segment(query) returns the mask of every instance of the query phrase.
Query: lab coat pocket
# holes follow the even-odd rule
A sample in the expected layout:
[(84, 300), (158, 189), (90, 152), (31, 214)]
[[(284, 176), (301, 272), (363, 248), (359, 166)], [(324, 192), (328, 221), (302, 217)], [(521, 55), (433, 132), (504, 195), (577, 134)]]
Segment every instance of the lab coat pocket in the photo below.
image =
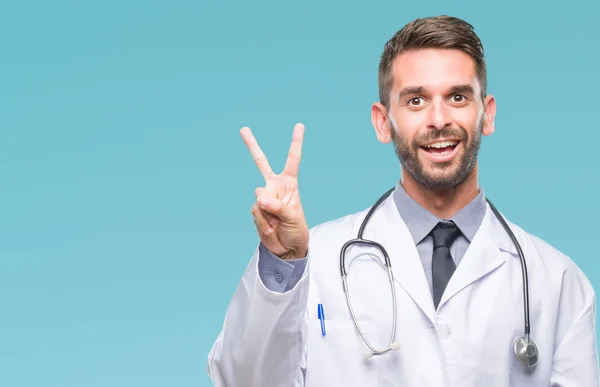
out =
[[(307, 386), (350, 386), (373, 387), (377, 386), (378, 380), (377, 364), (376, 359), (367, 359), (369, 349), (362, 339), (352, 320), (325, 320), (326, 336), (322, 335), (320, 323), (318, 318), (309, 329), (309, 343), (307, 355)], [(358, 321), (361, 329), (369, 342), (376, 347), (381, 345), (379, 335), (378, 323), (374, 321)]]

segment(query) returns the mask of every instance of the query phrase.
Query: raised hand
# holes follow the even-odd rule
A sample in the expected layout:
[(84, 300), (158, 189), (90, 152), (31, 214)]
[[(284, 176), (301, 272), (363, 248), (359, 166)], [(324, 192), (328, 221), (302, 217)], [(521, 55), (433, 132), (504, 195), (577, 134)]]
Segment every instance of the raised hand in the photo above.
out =
[(283, 259), (301, 258), (306, 256), (308, 248), (309, 231), (301, 203), (298, 187), (298, 175), (305, 127), (301, 124), (295, 124), (287, 160), (283, 172), (277, 175), (273, 172), (265, 155), (248, 127), (241, 128), (240, 133), (265, 181), (265, 186), (255, 189), (256, 200), (251, 210), (261, 242), (269, 251)]

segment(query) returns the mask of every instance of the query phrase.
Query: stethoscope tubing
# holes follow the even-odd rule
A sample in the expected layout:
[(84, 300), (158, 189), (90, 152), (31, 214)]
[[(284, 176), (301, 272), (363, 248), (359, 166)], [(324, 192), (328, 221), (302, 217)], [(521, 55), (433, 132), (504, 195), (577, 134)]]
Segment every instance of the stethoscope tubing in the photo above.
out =
[[(375, 204), (370, 208), (360, 226), (357, 238), (347, 241), (342, 247), (340, 253), (340, 269), (345, 296), (352, 318), (361, 337), (372, 353), (372, 355), (380, 355), (388, 352), (392, 349), (395, 338), (396, 322), (396, 295), (392, 267), (390, 259), (384, 247), (377, 242), (364, 239), (363, 234), (367, 224), (374, 212), (387, 197), (393, 192), (395, 188), (391, 188), (379, 198)], [(361, 244), (375, 247), (382, 252), (389, 278), (391, 286), (393, 306), (393, 327), (389, 345), (385, 350), (377, 350), (370, 344), (356, 320), (354, 312), (349, 296), (347, 281), (347, 275), (345, 261), (345, 255), (348, 248), (355, 244)], [(516, 349), (518, 340), (524, 340), (525, 345), (532, 345), (536, 351), (535, 360), (530, 366), (534, 365), (537, 361), (537, 350), (534, 343), (530, 340), (530, 320), (528, 271), (523, 251), (516, 237), (502, 215), (490, 200), (486, 198), (486, 200), (493, 212), (502, 225), (516, 248), (520, 259), (523, 284), (524, 331), (525, 333), (525, 338), (519, 338), (515, 344), (515, 351), (520, 362), (526, 364), (519, 356)]]

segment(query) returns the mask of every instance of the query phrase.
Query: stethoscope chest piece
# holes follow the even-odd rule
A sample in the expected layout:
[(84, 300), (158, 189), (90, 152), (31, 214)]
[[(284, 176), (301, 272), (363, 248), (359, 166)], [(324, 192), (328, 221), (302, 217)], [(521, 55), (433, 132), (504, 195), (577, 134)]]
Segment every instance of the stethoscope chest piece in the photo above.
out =
[(533, 367), (537, 364), (538, 358), (538, 350), (536, 345), (529, 337), (525, 336), (526, 337), (520, 337), (515, 341), (514, 348), (515, 354), (520, 363), (528, 367)]

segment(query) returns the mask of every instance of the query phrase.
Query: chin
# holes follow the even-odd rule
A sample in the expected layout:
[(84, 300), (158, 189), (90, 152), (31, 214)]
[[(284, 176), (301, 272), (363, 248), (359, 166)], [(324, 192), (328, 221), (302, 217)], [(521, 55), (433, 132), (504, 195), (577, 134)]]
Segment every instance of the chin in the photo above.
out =
[(421, 185), (427, 188), (434, 189), (452, 189), (457, 187), (466, 181), (471, 174), (472, 170), (465, 173), (461, 173), (460, 169), (460, 162), (455, 160), (443, 163), (438, 163), (435, 165), (422, 166), (420, 173), (410, 175)]

